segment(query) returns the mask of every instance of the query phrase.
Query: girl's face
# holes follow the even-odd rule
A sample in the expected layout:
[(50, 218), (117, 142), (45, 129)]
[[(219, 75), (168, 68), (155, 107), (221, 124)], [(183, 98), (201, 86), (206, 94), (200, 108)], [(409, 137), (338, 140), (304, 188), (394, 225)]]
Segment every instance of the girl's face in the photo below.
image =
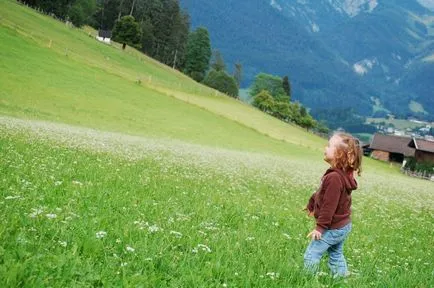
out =
[(328, 146), (325, 147), (324, 154), (324, 160), (329, 163), (331, 163), (335, 156), (336, 151), (338, 146), (340, 145), (342, 141), (340, 137), (336, 135), (332, 137), (331, 137), (328, 143)]

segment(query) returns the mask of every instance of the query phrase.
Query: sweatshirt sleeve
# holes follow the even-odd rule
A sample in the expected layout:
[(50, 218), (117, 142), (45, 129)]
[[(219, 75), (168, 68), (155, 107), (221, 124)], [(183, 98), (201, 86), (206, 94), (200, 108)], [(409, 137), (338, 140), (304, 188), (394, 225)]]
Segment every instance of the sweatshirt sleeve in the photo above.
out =
[(310, 198), (308, 203), (306, 207), (306, 208), (309, 212), (313, 212), (314, 210), (314, 206), (315, 202), (314, 198), (316, 193), (315, 191)]
[(319, 210), (318, 217), (316, 221), (316, 230), (322, 233), (331, 226), (332, 218), (337, 208), (339, 201), (341, 193), (342, 187), (342, 183), (339, 175), (333, 173), (328, 175), (324, 180), (323, 186), (324, 192)]

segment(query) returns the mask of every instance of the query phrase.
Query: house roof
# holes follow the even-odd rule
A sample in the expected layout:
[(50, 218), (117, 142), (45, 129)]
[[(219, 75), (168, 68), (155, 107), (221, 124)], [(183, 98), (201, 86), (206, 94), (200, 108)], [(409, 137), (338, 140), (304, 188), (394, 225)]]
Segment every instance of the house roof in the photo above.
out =
[(408, 137), (396, 136), (379, 134), (375, 134), (371, 142), (370, 148), (374, 150), (379, 150), (389, 152), (402, 154), (405, 156), (414, 156), (415, 152), (415, 148), (409, 147), (409, 145), (412, 139)]
[(409, 143), (409, 147), (415, 148), (417, 150), (427, 152), (434, 153), (434, 141), (428, 141), (426, 140), (413, 138), (411, 142)]

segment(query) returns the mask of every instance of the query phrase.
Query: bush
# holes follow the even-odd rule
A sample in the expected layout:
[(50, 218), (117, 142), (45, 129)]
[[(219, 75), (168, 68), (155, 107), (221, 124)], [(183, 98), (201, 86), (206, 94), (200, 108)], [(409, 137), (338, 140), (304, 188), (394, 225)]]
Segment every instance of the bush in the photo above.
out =
[(430, 162), (420, 162), (418, 163), (414, 157), (407, 159), (407, 161), (404, 167), (404, 169), (409, 170), (413, 172), (423, 173), (428, 175), (430, 176), (434, 174), (434, 163)]
[(264, 112), (268, 113), (272, 113), (275, 104), (272, 95), (266, 90), (262, 90), (261, 92), (254, 96), (253, 100), (252, 105), (257, 108)]
[(123, 16), (120, 20), (116, 21), (113, 31), (113, 40), (123, 44), (123, 50), (127, 44), (128, 45), (139, 49), (142, 47), (140, 42), (142, 33), (139, 24), (135, 20), (133, 16)]
[(203, 85), (204, 84), (215, 89), (219, 91), (235, 98), (238, 98), (238, 86), (234, 78), (226, 73), (225, 71), (221, 70), (222, 71), (211, 70), (207, 75), (203, 81)]

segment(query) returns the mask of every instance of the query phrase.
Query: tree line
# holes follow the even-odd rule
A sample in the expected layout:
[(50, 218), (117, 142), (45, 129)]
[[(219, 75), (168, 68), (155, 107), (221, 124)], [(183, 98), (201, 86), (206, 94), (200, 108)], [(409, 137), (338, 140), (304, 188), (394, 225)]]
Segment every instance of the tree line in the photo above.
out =
[(252, 105), (260, 110), (277, 118), (285, 122), (294, 123), (309, 130), (310, 129), (314, 129), (321, 133), (328, 133), (328, 128), (321, 123), (314, 120), (305, 107), (298, 102), (291, 102), (291, 85), (288, 76), (280, 77), (264, 73), (260, 73), (256, 77), (250, 89), (250, 94), (252, 98)]
[(149, 56), (161, 62), (181, 70), (185, 62), (186, 49), (190, 27), (190, 19), (188, 13), (180, 8), (178, 0), (21, 0), (20, 2), (54, 15), (58, 18), (69, 21), (77, 27), (88, 25), (100, 30), (113, 30), (113, 37), (120, 39), (129, 33), (129, 37), (123, 44), (132, 46), (140, 50)]

